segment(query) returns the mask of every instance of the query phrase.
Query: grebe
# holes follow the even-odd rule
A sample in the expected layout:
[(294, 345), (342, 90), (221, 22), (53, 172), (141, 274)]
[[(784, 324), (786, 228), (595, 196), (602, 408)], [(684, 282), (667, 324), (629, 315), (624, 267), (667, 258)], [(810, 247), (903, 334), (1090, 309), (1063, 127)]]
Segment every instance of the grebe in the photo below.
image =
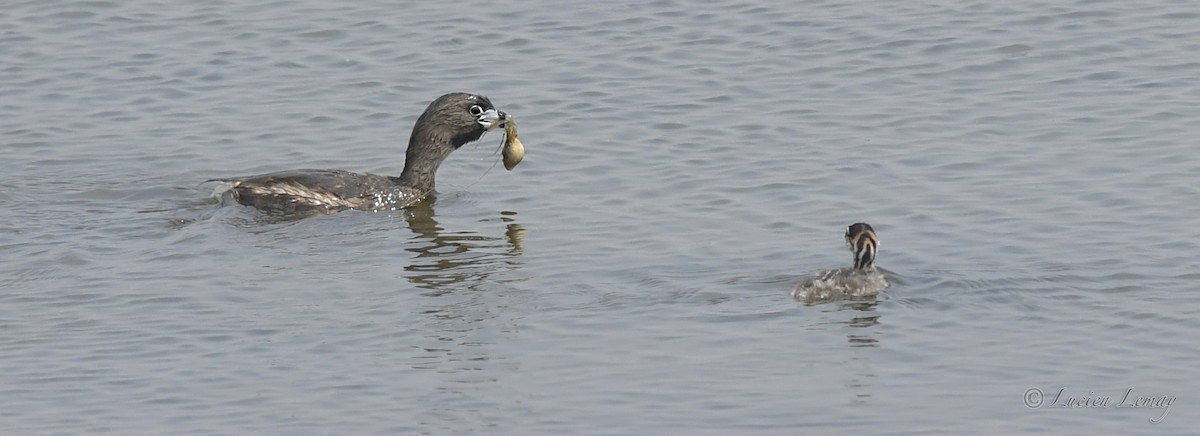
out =
[(240, 204), (278, 212), (340, 211), (346, 209), (375, 210), (388, 210), (406, 207), (421, 200), (435, 190), (435, 172), (449, 154), (463, 145), (478, 139), (486, 132), (505, 123), (510, 119), (509, 115), (496, 109), (486, 96), (457, 92), (443, 95), (431, 102), (415, 123), (409, 139), (404, 167), (399, 177), (382, 176), (368, 173), (362, 174), (339, 170), (317, 170), (307, 169), (284, 171), (252, 176), (209, 180), (227, 183), (234, 199)]
[(875, 268), (874, 263), (878, 248), (878, 239), (872, 227), (866, 223), (856, 223), (849, 226), (845, 234), (845, 239), (854, 255), (853, 267), (836, 269), (820, 272), (814, 277), (806, 279), (795, 286), (792, 294), (795, 299), (810, 303), (830, 301), (841, 298), (866, 298), (875, 296), (889, 285), (885, 276)]

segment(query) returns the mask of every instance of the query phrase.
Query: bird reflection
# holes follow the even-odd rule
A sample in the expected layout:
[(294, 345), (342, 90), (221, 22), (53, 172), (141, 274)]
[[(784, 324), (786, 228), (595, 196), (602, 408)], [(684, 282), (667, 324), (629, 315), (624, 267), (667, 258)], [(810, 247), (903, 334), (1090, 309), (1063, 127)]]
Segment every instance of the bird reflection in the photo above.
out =
[(471, 232), (449, 232), (438, 224), (431, 202), (424, 202), (408, 209), (406, 217), (410, 228), (418, 237), (411, 239), (406, 250), (417, 254), (405, 268), (407, 279), (417, 287), (430, 290), (431, 295), (438, 295), (464, 287), (471, 288), (486, 282), (494, 274), (510, 270), (520, 265), (519, 256), (522, 251), (522, 239), (526, 230), (515, 220), (515, 212), (501, 212), (500, 220), (506, 224), (504, 237), (493, 237)]
[[(501, 212), (499, 219), (485, 219), (482, 226), (496, 232), (487, 235), (474, 231), (453, 231), (446, 228), (462, 223), (448, 224), (439, 223), (432, 202), (428, 201), (406, 209), (404, 217), (414, 235), (405, 244), (405, 249), (413, 254), (407, 261), (403, 275), (412, 286), (422, 291), (421, 296), (409, 308), (416, 316), (409, 320), (418, 334), (405, 337), (397, 346), (409, 347), (414, 351), (403, 365), (421, 372), (431, 389), (422, 393), (421, 414), (431, 422), (451, 426), (486, 420), (478, 408), (464, 405), (487, 398), (494, 398), (513, 389), (511, 358), (498, 344), (510, 341), (518, 335), (529, 305), (522, 299), (525, 293), (504, 286), (522, 266), (522, 239), (526, 230), (516, 221), (516, 212)], [(503, 232), (495, 225), (496, 220), (504, 224)]]
[[(874, 313), (876, 307), (878, 302), (873, 300), (871, 301), (857, 301), (847, 302), (841, 306), (843, 310), (855, 310), (865, 312), (860, 316), (855, 316), (844, 322), (850, 327), (861, 328), (868, 328), (879, 324), (880, 315)], [(848, 334), (848, 341), (851, 347), (875, 347), (879, 346), (879, 340), (864, 334)], [(867, 333), (870, 331), (865, 331), (862, 333)]]

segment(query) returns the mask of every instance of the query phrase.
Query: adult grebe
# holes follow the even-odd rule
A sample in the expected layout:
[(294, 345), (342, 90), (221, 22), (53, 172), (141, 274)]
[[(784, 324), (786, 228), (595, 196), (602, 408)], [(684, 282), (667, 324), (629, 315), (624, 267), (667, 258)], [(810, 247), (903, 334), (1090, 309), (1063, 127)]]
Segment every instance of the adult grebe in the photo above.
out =
[(399, 178), (366, 173), (362, 174), (339, 170), (292, 170), (252, 176), (209, 180), (228, 183), (234, 199), (241, 204), (279, 212), (337, 211), (347, 209), (374, 210), (388, 210), (406, 207), (423, 199), (435, 189), (435, 172), (449, 154), (466, 143), (477, 140), (486, 132), (505, 123), (511, 117), (494, 107), (487, 97), (466, 93), (448, 93), (432, 101), (415, 123), (409, 139), (404, 167)]
[(814, 277), (803, 280), (795, 286), (792, 294), (794, 298), (809, 303), (825, 302), (843, 298), (866, 298), (875, 296), (889, 285), (885, 276), (875, 268), (874, 263), (878, 248), (878, 239), (872, 227), (866, 223), (856, 223), (849, 226), (845, 234), (845, 239), (854, 255), (853, 267), (836, 269), (820, 272)]

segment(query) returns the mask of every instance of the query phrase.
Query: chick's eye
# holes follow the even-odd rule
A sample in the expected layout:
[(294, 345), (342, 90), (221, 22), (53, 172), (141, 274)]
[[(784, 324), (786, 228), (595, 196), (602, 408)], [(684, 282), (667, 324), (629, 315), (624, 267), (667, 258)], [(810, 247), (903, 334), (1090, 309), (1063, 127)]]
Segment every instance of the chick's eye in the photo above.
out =
[(482, 114), (484, 111), (479, 105), (472, 105), (469, 110), (470, 114), (474, 116), (478, 116)]

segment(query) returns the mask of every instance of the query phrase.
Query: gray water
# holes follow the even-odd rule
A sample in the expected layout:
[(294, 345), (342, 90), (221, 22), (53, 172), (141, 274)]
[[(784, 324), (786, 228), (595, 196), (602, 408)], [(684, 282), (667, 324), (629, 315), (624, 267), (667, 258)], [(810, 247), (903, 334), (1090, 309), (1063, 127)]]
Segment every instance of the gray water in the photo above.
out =
[[(1199, 424), (1200, 211), (1200, 6), (1188, 1), (744, 2), (731, 1), (555, 2), (120, 2), (9, 1), (0, 13), (0, 426), (8, 434), (742, 434), (1187, 433)], [(298, 168), (331, 168), (397, 175), (409, 129), (428, 101), (449, 90), (481, 92), (519, 119), (526, 160), (510, 174), (497, 164), (498, 133), (456, 151), (441, 168), (436, 202), (392, 213), (347, 212), (293, 221), (272, 220), (241, 206), (219, 206), (206, 179)], [(875, 300), (806, 305), (791, 299), (791, 287), (806, 274), (851, 263), (840, 233), (856, 220), (872, 223), (882, 240), (878, 264), (891, 273), (892, 286)], [(1122, 407), (1139, 397), (1170, 398), (1170, 408)]]

